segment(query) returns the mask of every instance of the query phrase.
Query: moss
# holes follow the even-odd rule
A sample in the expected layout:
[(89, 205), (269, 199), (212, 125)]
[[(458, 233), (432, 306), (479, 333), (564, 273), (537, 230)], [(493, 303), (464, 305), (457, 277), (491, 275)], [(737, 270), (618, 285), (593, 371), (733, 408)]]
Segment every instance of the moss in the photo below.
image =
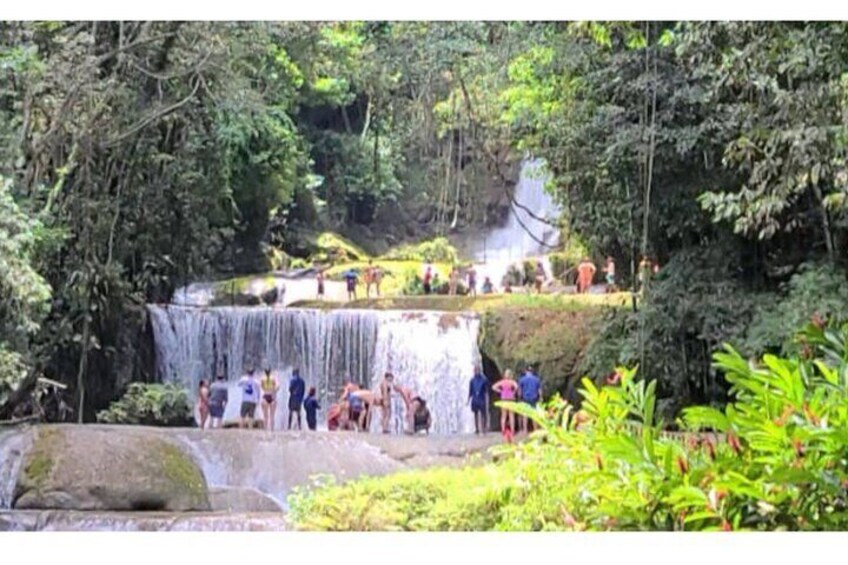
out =
[(193, 496), (203, 498), (206, 494), (206, 485), (202, 474), (190, 458), (173, 445), (163, 442), (157, 442), (155, 449), (161, 463), (163, 471), (166, 477), (184, 489)]
[(27, 457), (24, 468), (24, 472), (28, 480), (34, 488), (41, 489), (47, 480), (51, 475), (56, 463), (53, 454), (57, 451), (58, 444), (61, 440), (60, 432), (55, 429), (41, 429), (35, 442)]

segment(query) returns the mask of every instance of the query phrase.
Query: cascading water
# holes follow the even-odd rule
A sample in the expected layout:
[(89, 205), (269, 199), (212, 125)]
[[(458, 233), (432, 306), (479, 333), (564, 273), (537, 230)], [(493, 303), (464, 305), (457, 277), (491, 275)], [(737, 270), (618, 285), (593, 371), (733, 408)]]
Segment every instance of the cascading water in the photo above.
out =
[[(543, 161), (538, 158), (523, 161), (513, 199), (522, 206), (511, 203), (511, 210), (506, 224), (476, 238), (469, 251), (477, 263), (478, 285), (488, 276), (496, 287), (502, 286), (503, 278), (511, 265), (526, 258), (537, 257), (549, 253), (559, 241), (559, 230), (545, 221), (540, 221), (532, 215), (553, 222), (560, 213), (560, 209), (544, 188), (551, 176), (545, 171)], [(550, 264), (545, 264), (546, 273), (550, 276)]]
[(329, 403), (336, 399), (347, 375), (364, 387), (375, 388), (385, 371), (392, 371), (398, 383), (410, 388), (427, 401), (433, 420), (433, 433), (455, 433), (473, 431), (473, 420), (465, 405), (467, 383), (474, 365), (479, 363), (477, 344), (479, 321), (476, 315), (433, 312), (353, 310), (276, 309), (268, 307), (228, 307), (207, 309), (149, 305), (153, 325), (158, 375), (162, 381), (181, 383), (195, 394), (200, 379), (210, 379), (217, 374), (225, 374), (232, 388), (224, 419), (236, 419), (242, 394), (235, 384), (247, 366), (275, 369), (281, 383), (275, 427), (279, 428), (287, 412), (287, 382), (292, 370), (298, 367), (308, 386), (315, 386), (325, 413)]
[(21, 432), (14, 429), (6, 431), (0, 431), (0, 509), (7, 509), (11, 507), (13, 500), (15, 488), (23, 459), (23, 455), (29, 448), (32, 442), (32, 434), (27, 430)]

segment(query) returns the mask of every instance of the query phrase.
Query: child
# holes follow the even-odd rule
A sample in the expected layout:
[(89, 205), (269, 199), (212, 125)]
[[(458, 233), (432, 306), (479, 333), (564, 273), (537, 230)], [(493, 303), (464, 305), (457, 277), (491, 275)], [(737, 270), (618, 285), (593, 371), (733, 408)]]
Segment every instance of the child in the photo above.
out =
[(309, 389), (307, 397), (304, 403), (304, 408), (306, 415), (307, 424), (309, 430), (314, 431), (317, 429), (317, 410), (321, 409), (316, 397), (316, 390), (314, 386)]

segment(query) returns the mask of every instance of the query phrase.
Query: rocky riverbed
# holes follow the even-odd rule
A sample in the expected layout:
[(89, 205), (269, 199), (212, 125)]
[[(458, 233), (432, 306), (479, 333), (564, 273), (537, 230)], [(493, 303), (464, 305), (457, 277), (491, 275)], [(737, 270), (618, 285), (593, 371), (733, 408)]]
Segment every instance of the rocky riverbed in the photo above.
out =
[(0, 432), (0, 530), (285, 530), (286, 498), (294, 489), (310, 485), (318, 476), (342, 481), (424, 467), (464, 465), (488, 456), (487, 448), (501, 441), (500, 436), (396, 436), (334, 432), (266, 432), (259, 430), (198, 430), (96, 425), (28, 426)]

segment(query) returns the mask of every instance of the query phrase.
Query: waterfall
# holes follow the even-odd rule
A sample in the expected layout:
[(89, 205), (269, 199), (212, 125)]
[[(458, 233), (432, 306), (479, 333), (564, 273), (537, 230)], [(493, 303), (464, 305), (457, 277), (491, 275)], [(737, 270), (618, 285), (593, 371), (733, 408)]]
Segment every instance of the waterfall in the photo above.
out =
[[(476, 241), (471, 251), (476, 261), (482, 263), (477, 266), (479, 285), (488, 275), (495, 286), (501, 286), (503, 277), (511, 265), (524, 259), (548, 254), (559, 241), (559, 229), (533, 217), (533, 215), (554, 222), (561, 210), (545, 190), (545, 185), (550, 179), (550, 174), (545, 171), (543, 161), (539, 159), (530, 159), (523, 162), (513, 197), (520, 206), (510, 203), (511, 209), (506, 224), (492, 230)], [(550, 276), (550, 265), (544, 260), (547, 276)]]
[(23, 458), (23, 454), (28, 450), (33, 440), (31, 430), (10, 429), (6, 431), (0, 431), (0, 509), (10, 509), (14, 496), (14, 492)]
[(385, 371), (392, 370), (398, 383), (409, 388), (426, 400), (433, 416), (433, 433), (453, 433), (473, 431), (473, 420), (465, 404), (468, 383), (474, 364), (480, 363), (477, 342), (479, 320), (476, 314), (405, 311), (278, 309), (267, 307), (225, 307), (208, 309), (149, 305), (155, 342), (157, 372), (161, 381), (179, 383), (195, 395), (200, 378), (210, 380), (216, 374), (225, 374), (231, 387), (225, 419), (236, 419), (242, 394), (235, 384), (247, 365), (252, 365), (258, 370), (267, 366), (273, 369), (281, 383), (275, 425), (278, 430), (287, 415), (287, 382), (292, 370), (298, 368), (308, 387), (315, 386), (322, 406), (321, 421), (329, 404), (337, 398), (347, 375), (364, 387), (375, 388)]

